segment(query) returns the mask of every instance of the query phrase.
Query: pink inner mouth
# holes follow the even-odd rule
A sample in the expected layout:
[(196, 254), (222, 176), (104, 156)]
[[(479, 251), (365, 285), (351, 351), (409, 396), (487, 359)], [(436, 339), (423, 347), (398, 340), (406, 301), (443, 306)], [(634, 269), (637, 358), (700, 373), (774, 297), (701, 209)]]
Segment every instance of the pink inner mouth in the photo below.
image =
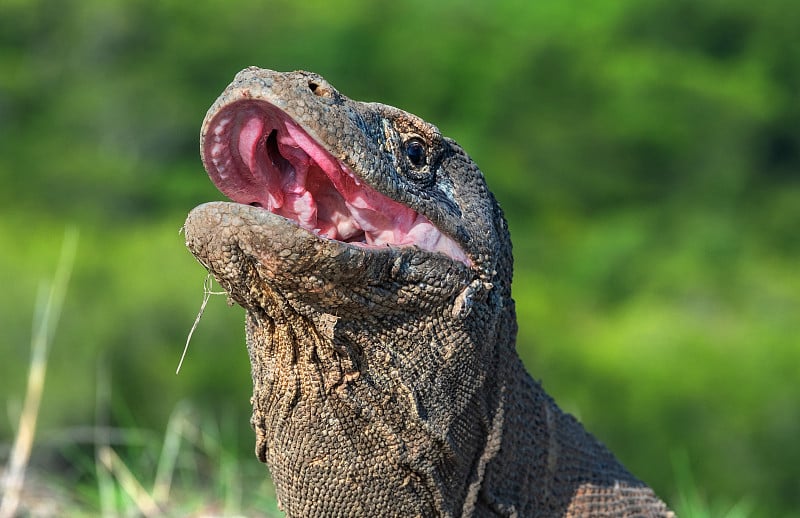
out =
[(243, 102), (228, 107), (214, 117), (203, 141), (203, 156), (205, 165), (216, 186), (234, 202), (258, 206), (291, 220), (322, 237), (366, 247), (388, 246), (415, 246), (430, 251), (443, 253), (470, 266), (471, 262), (457, 243), (443, 234), (424, 216), (362, 183), (352, 171), (323, 148), (286, 114), (268, 103)]

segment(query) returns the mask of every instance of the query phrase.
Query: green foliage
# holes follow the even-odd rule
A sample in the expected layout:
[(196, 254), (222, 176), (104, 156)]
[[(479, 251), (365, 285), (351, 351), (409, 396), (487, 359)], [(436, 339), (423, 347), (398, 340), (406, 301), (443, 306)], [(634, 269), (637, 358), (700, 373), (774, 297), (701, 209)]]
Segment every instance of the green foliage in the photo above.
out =
[[(198, 127), (207, 108), (237, 70), (252, 64), (283, 70), (302, 68), (320, 72), (349, 97), (398, 105), (434, 122), (471, 152), (506, 211), (514, 238), (517, 273), (514, 290), (521, 322), (519, 348), (530, 369), (566, 408), (580, 416), (634, 471), (688, 516), (790, 515), (800, 508), (800, 387), (800, 232), (800, 36), (800, 3), (790, 0), (764, 2), (669, 0), (490, 2), (443, 1), (239, 2), (17, 0), (5, 2), (0, 23), (0, 261), (5, 296), (0, 301), (3, 337), (0, 387), (13, 413), (24, 383), (30, 315), (40, 279), (52, 270), (65, 224), (78, 225), (82, 236), (70, 292), (53, 347), (40, 424), (45, 433), (94, 422), (96, 372), (110, 371), (113, 419), (161, 430), (178, 401), (188, 398), (246, 424), (250, 386), (241, 312), (213, 298), (195, 335), (180, 376), (172, 374), (201, 299), (204, 271), (183, 247), (178, 230), (188, 209), (203, 201), (221, 198), (204, 175), (197, 154)], [(253, 440), (244, 426), (238, 448), (247, 457)], [(11, 436), (10, 422), (2, 420), (0, 434)]]

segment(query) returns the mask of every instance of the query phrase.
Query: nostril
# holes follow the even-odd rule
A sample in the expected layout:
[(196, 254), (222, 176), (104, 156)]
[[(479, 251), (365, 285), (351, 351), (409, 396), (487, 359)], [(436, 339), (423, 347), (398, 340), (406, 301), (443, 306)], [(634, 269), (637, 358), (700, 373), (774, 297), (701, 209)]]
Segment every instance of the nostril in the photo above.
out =
[(308, 80), (308, 86), (312, 93), (317, 96), (324, 97), (331, 97), (331, 91), (329, 87), (325, 85), (321, 85), (321, 84), (313, 80)]

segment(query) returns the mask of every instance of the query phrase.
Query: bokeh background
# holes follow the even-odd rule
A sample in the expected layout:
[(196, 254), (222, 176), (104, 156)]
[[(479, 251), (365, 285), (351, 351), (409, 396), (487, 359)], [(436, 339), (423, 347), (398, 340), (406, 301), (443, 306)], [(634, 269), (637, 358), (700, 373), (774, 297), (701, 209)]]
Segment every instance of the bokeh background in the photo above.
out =
[[(240, 68), (253, 65), (282, 70), (305, 69), (318, 72), (349, 97), (395, 105), (424, 117), (465, 147), (482, 169), (509, 219), (516, 256), (515, 295), (520, 323), (519, 350), (531, 372), (565, 409), (575, 414), (634, 471), (675, 507), (689, 494), (707, 503), (711, 515), (747, 510), (753, 516), (800, 516), (800, 297), (800, 3), (795, 0), (436, 1), (209, 1), (3, 0), (0, 10), (0, 391), (6, 410), (0, 420), (0, 442), (9, 445), (24, 390), (36, 293), (54, 271), (66, 226), (79, 229), (78, 253), (61, 320), (53, 341), (35, 452), (40, 466), (86, 482), (92, 469), (78, 470), (81, 447), (62, 440), (74, 430), (92, 426), (101, 410), (115, 426), (163, 432), (169, 413), (186, 400), (230, 429), (230, 450), (256, 466), (248, 424), (250, 383), (241, 309), (213, 296), (196, 331), (181, 374), (173, 373), (202, 298), (205, 272), (185, 249), (179, 230), (189, 209), (204, 201), (222, 199), (204, 173), (198, 154), (199, 127), (207, 108)], [(110, 394), (98, 411), (98, 386)]]

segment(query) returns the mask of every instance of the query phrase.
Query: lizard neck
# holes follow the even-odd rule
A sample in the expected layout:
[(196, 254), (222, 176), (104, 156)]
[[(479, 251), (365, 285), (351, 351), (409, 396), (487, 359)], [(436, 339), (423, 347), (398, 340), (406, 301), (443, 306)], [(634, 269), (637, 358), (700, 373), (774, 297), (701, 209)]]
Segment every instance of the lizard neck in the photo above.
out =
[(250, 311), (247, 318), (247, 332), (254, 387), (252, 424), (256, 432), (256, 455), (270, 467), (280, 504), (288, 516), (328, 515), (347, 507), (361, 509), (363, 515), (380, 515), (390, 507), (410, 516), (458, 516), (491, 422), (491, 408), (497, 404), (492, 381), (485, 375), (483, 354), (493, 354), (493, 348), (472, 341), (465, 332), (455, 334), (464, 341), (453, 341), (453, 329), (441, 327), (447, 320), (431, 314), (421, 321), (421, 315), (395, 315), (382, 318), (382, 327), (330, 316), (276, 318), (282, 311), (271, 311), (270, 316)]

